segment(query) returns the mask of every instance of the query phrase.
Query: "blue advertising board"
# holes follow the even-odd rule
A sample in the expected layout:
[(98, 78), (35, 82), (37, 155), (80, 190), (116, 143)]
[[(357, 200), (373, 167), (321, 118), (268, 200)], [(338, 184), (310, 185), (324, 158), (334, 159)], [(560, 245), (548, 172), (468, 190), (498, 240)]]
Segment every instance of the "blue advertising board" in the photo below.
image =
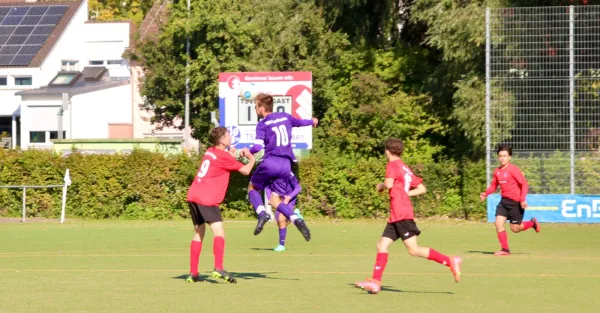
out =
[[(529, 194), (527, 198), (528, 207), (525, 211), (524, 221), (536, 216), (538, 222), (575, 223), (600, 223), (600, 195), (582, 195), (560, 194)], [(501, 197), (498, 193), (488, 196), (487, 201), (488, 222), (494, 222), (496, 209)]]

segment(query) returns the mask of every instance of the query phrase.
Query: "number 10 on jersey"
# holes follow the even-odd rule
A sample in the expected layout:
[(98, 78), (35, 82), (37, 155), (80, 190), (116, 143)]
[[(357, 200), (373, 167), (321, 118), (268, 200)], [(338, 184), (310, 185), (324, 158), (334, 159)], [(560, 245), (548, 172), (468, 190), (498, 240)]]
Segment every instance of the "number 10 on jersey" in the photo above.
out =
[(288, 131), (286, 125), (281, 124), (283, 125), (276, 126), (271, 128), (271, 129), (276, 135), (276, 142), (278, 147), (283, 146), (287, 146), (289, 143), (289, 138)]

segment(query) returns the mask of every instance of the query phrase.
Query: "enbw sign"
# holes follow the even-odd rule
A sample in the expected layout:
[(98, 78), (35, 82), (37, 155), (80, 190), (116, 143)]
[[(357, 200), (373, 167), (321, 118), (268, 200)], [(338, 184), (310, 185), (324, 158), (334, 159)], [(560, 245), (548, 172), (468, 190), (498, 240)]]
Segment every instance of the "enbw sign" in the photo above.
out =
[[(541, 222), (574, 223), (600, 223), (600, 195), (581, 195), (559, 194), (529, 194), (527, 198), (528, 207), (525, 211), (524, 221), (535, 217)], [(493, 222), (495, 218), (496, 207), (502, 197), (498, 194), (494, 194), (489, 196), (487, 201), (488, 222)]]

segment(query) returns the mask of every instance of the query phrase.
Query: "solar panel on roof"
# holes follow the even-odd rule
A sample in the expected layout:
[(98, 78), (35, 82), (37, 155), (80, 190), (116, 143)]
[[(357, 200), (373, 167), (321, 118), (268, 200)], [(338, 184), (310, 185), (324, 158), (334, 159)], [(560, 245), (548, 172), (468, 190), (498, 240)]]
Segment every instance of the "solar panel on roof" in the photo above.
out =
[(20, 45), (24, 44), (27, 38), (27, 36), (22, 36), (12, 35), (9, 39), (6, 44), (9, 45)]
[(54, 28), (54, 26), (38, 26), (34, 29), (33, 34), (36, 35), (49, 35), (52, 31)]
[(14, 31), (17, 28), (14, 26), (0, 26), (0, 35), (10, 36)]
[(48, 36), (42, 35), (30, 35), (26, 41), (25, 44), (33, 44), (40, 45), (42, 44), (46, 41), (47, 37)]
[(9, 16), (21, 16), (26, 15), (30, 8), (28, 7), (13, 7), (8, 13)]
[(20, 54), (36, 54), (39, 50), (41, 47), (41, 45), (23, 45), (19, 51), (17, 52)]
[(30, 35), (26, 41), (25, 44), (34, 44), (39, 45), (43, 44), (47, 39), (47, 36), (43, 35)]
[(21, 21), (20, 25), (38, 25), (39, 21), (41, 20), (42, 16), (25, 16), (23, 20)]
[(14, 55), (0, 55), (0, 64), (10, 64), (10, 63), (14, 57)]
[(62, 17), (62, 15), (45, 15), (41, 20), (39, 23), (41, 25), (55, 25), (59, 22)]
[(48, 8), (48, 6), (34, 6), (36, 7), (31, 7), (27, 14), (28, 15), (44, 15), (46, 12)]
[(24, 16), (9, 16), (5, 17), (1, 24), (4, 25), (19, 25)]
[(46, 41), (69, 7), (61, 4), (61, 6), (22, 6), (0, 7), (0, 65), (26, 66), (30, 63)]
[(15, 45), (5, 45), (4, 47), (0, 48), (0, 54), (5, 54), (7, 55), (11, 54), (13, 55), (17, 53), (21, 48), (21, 46)]
[(30, 35), (34, 28), (33, 26), (19, 26), (19, 28), (18, 26), (13, 34), (18, 35)]
[(52, 14), (63, 15), (66, 11), (68, 7), (66, 6), (50, 6), (48, 12), (47, 10), (46, 14)]
[(18, 55), (11, 61), (11, 65), (21, 66), (25, 66), (28, 65), (35, 56), (35, 54), (31, 54), (33, 55)]

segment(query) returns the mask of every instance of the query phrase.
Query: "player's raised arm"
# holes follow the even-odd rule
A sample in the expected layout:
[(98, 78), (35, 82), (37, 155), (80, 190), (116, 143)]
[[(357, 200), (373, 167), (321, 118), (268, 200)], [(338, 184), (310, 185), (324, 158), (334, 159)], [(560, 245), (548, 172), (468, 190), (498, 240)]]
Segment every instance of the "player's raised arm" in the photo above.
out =
[(256, 160), (255, 159), (254, 155), (251, 153), (245, 153), (244, 155), (247, 159), (248, 157), (249, 162), (240, 168), (239, 168), (238, 172), (245, 176), (249, 175), (254, 166)]
[(290, 179), (290, 182), (293, 187), (294, 185), (294, 188), (292, 192), (288, 195), (290, 198), (294, 198), (295, 197), (301, 192), (302, 188), (296, 176), (292, 176)]
[(314, 117), (311, 119), (310, 120), (306, 119), (307, 120), (301, 119), (297, 119), (293, 117), (291, 117), (291, 122), (293, 127), (298, 127), (311, 126), (316, 127), (318, 124), (318, 119)]
[(487, 196), (495, 192), (498, 186), (498, 182), (496, 176), (495, 174), (490, 185), (484, 193), (483, 191), (480, 195), (480, 200), (483, 201), (485, 200)]
[(255, 154), (264, 148), (264, 142), (266, 134), (265, 128), (263, 123), (259, 123), (256, 128), (256, 132), (255, 143), (249, 150), (250, 154)]

